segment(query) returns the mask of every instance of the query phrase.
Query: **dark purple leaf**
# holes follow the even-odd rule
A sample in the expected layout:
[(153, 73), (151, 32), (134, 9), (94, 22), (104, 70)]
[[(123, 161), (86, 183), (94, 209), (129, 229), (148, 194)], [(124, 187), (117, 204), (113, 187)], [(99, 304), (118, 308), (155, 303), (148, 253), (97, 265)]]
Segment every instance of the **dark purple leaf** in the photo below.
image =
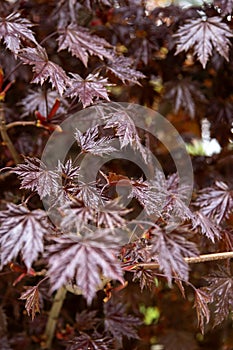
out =
[(0, 40), (4, 38), (4, 42), (9, 50), (11, 50), (14, 54), (16, 56), (19, 50), (23, 40), (27, 40), (31, 41), (36, 44), (37, 44), (37, 42), (34, 36), (34, 34), (30, 29), (33, 25), (30, 21), (24, 18), (22, 18), (20, 13), (14, 12), (9, 15), (5, 18), (0, 18)]
[(139, 71), (135, 70), (132, 66), (132, 60), (126, 57), (122, 56), (117, 57), (115, 55), (113, 60), (108, 62), (106, 69), (112, 73), (124, 83), (126, 82), (135, 84), (139, 84), (138, 80), (141, 79), (145, 78), (145, 75)]
[(96, 317), (97, 312), (96, 310), (92, 311), (87, 310), (83, 310), (81, 313), (76, 313), (75, 322), (76, 320), (76, 326), (78, 330), (82, 332), (83, 331), (93, 329), (95, 328), (97, 323), (100, 319)]
[(188, 281), (189, 272), (189, 268), (187, 263), (184, 259), (184, 257), (192, 257), (198, 255), (198, 251), (196, 246), (193, 242), (186, 240), (187, 231), (179, 229), (175, 232), (174, 231), (170, 232), (156, 226), (151, 232), (153, 236), (151, 242), (152, 246), (151, 251), (151, 256), (157, 259), (160, 267), (160, 270), (163, 271), (168, 280), (170, 285), (172, 280), (174, 270), (177, 277), (183, 280)]
[(118, 280), (123, 283), (122, 273), (120, 265), (115, 256), (119, 246), (119, 237), (112, 235), (109, 230), (99, 230), (92, 233), (88, 233), (84, 236), (66, 235), (62, 237), (54, 239), (55, 244), (48, 246), (49, 266), (49, 273), (52, 291), (59, 288), (63, 285), (73, 280), (82, 291), (88, 302), (90, 304), (95, 295), (97, 287), (101, 284), (101, 275)]
[(132, 183), (132, 189), (129, 198), (136, 198), (143, 207), (148, 215), (154, 214), (160, 216), (161, 214), (162, 205), (164, 200), (164, 196), (160, 193), (159, 192), (157, 186), (153, 186), (150, 182), (146, 181), (143, 181), (143, 179), (139, 179), (139, 180), (130, 182)]
[(165, 86), (165, 91), (164, 98), (168, 101), (173, 103), (175, 113), (177, 113), (181, 107), (190, 115), (190, 117), (194, 118), (196, 111), (196, 104), (198, 107), (198, 103), (203, 103), (206, 101), (205, 97), (199, 89), (198, 83), (192, 81), (188, 79), (180, 79), (182, 80), (168, 82)]
[(192, 225), (193, 229), (199, 228), (200, 232), (208, 238), (214, 243), (216, 240), (220, 238), (220, 232), (216, 225), (206, 216), (200, 211), (196, 211), (194, 214), (194, 220), (192, 221)]
[(233, 209), (233, 190), (229, 189), (228, 185), (221, 181), (216, 181), (214, 186), (205, 188), (199, 191), (199, 195), (196, 200), (194, 204), (201, 208), (201, 212), (209, 218), (211, 218), (219, 224), (223, 221), (228, 218)]
[(74, 200), (73, 202), (68, 202), (65, 206), (61, 208), (61, 212), (63, 217), (61, 223), (61, 228), (66, 232), (75, 232), (73, 233), (80, 232), (88, 223), (92, 223), (95, 219), (95, 212), (91, 207), (85, 206), (83, 202), (78, 200)]
[(126, 208), (125, 208), (119, 203), (119, 199), (117, 197), (116, 199), (106, 202), (101, 206), (97, 210), (97, 226), (112, 229), (112, 230), (117, 227), (124, 227), (126, 224), (126, 220), (122, 217), (130, 212), (130, 210)]
[(202, 289), (195, 289), (195, 297), (194, 306), (196, 309), (198, 320), (198, 326), (199, 326), (202, 333), (203, 335), (204, 333), (204, 325), (209, 323), (210, 317), (210, 311), (208, 305), (212, 300), (210, 295)]
[(177, 54), (183, 51), (187, 51), (192, 48), (194, 49), (194, 53), (205, 69), (207, 62), (209, 58), (212, 54), (213, 48), (222, 56), (228, 61), (229, 45), (230, 43), (229, 38), (233, 36), (232, 32), (227, 24), (223, 23), (221, 17), (213, 17), (207, 18), (206, 16), (201, 18), (188, 20), (186, 24), (185, 24), (179, 28), (177, 33), (173, 36), (177, 38), (177, 45), (176, 54)]
[(77, 129), (76, 130), (75, 137), (77, 141), (83, 152), (87, 152), (92, 154), (94, 155), (101, 156), (105, 154), (110, 154), (116, 150), (114, 147), (110, 146), (110, 145), (112, 141), (109, 137), (106, 137), (98, 138), (98, 126), (94, 126), (96, 127), (90, 128), (88, 129), (84, 135)]
[(81, 27), (73, 23), (71, 23), (68, 27), (63, 30), (60, 30), (60, 34), (58, 40), (59, 47), (59, 51), (66, 49), (71, 52), (72, 55), (80, 59), (87, 68), (88, 59), (89, 55), (97, 55), (100, 59), (107, 58), (112, 59), (113, 53), (112, 49), (110, 51), (111, 45), (105, 40), (95, 35), (92, 35), (87, 28)]
[(106, 117), (107, 122), (105, 128), (112, 128), (116, 129), (116, 136), (119, 138), (121, 149), (129, 145), (136, 151), (140, 152), (144, 161), (147, 161), (148, 157), (147, 151), (146, 151), (145, 147), (143, 147), (135, 125), (134, 122), (127, 112), (123, 111), (118, 112)]
[(48, 170), (43, 162), (37, 158), (30, 158), (25, 158), (25, 163), (20, 164), (15, 168), (11, 171), (18, 175), (21, 182), (21, 188), (29, 189), (32, 191), (36, 191), (42, 199), (43, 198), (56, 192), (58, 187), (58, 175), (54, 171)]
[(139, 268), (134, 273), (133, 281), (135, 281), (139, 280), (141, 291), (145, 288), (147, 288), (151, 290), (152, 292), (156, 285), (157, 272), (154, 270)]
[(67, 350), (108, 350), (113, 349), (112, 346), (112, 341), (113, 340), (108, 337), (103, 336), (97, 333), (94, 333), (90, 335), (84, 333), (79, 336), (72, 339), (74, 340), (70, 341), (71, 345), (67, 347)]
[(122, 343), (123, 336), (126, 336), (128, 338), (134, 338), (139, 339), (136, 329), (142, 323), (139, 318), (133, 316), (126, 313), (125, 307), (122, 303), (111, 300), (104, 304), (105, 321), (104, 322), (106, 331), (110, 332), (114, 338), (118, 340), (121, 345)]
[(23, 61), (24, 64), (28, 64), (33, 66), (33, 72), (35, 73), (33, 78), (32, 83), (40, 84), (42, 85), (45, 81), (49, 80), (53, 88), (56, 88), (60, 95), (62, 95), (66, 87), (67, 82), (68, 78), (64, 70), (58, 65), (49, 60), (46, 51), (42, 46), (38, 46), (34, 48), (27, 48), (20, 50), (19, 54), (19, 58)]
[[(39, 88), (35, 90), (30, 89), (27, 94), (25, 98), (24, 97), (20, 103), (20, 104), (23, 108), (23, 114), (20, 116), (23, 117), (35, 112), (36, 110), (39, 111), (42, 116), (46, 116), (46, 118), (48, 113), (52, 108), (54, 104), (54, 103), (59, 97), (58, 93), (55, 91), (50, 90), (44, 91), (40, 88)], [(65, 100), (61, 101), (61, 105), (59, 106), (58, 113), (64, 113), (66, 110)]]
[(39, 301), (39, 293), (38, 286), (33, 286), (35, 287), (28, 287), (26, 291), (21, 295), (20, 299), (22, 300), (26, 300), (25, 308), (26, 308), (28, 315), (32, 317), (32, 321), (34, 318), (36, 313), (39, 312), (40, 312)]
[(109, 101), (109, 99), (106, 87), (109, 85), (106, 78), (100, 77), (98, 73), (94, 75), (90, 73), (84, 80), (77, 74), (71, 74), (73, 78), (69, 80), (68, 88), (66, 92), (66, 96), (71, 97), (79, 97), (79, 99), (82, 103), (84, 108), (92, 104), (94, 100), (99, 100), (100, 98), (105, 99)]
[(1, 266), (5, 265), (17, 257), (19, 253), (20, 253), (28, 270), (31, 268), (32, 264), (38, 257), (39, 253), (42, 253), (44, 248), (43, 241), (43, 236), (48, 234), (49, 228), (46, 218), (46, 213), (40, 209), (36, 210), (30, 211), (23, 205), (8, 204), (8, 209), (0, 212), (0, 235), (1, 257)]
[(56, 170), (59, 176), (61, 176), (65, 185), (73, 181), (76, 181), (79, 175), (79, 166), (74, 166), (72, 161), (73, 160), (69, 159), (64, 164), (59, 161), (58, 160), (58, 165)]
[(233, 309), (233, 280), (232, 275), (223, 268), (219, 266), (219, 270), (213, 273), (206, 279), (209, 284), (206, 288), (213, 302), (214, 312), (213, 316), (214, 320), (214, 326), (220, 324), (229, 314)]

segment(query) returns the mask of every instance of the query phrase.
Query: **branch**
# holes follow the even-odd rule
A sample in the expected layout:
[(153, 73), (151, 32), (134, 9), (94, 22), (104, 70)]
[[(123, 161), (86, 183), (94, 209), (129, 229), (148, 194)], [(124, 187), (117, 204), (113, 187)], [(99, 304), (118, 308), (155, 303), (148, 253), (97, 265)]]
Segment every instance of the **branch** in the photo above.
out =
[(57, 322), (64, 300), (66, 296), (67, 291), (65, 287), (61, 287), (56, 293), (51, 310), (50, 309), (48, 320), (46, 325), (45, 334), (46, 341), (45, 346), (48, 349), (52, 348), (51, 347)]
[(17, 121), (15, 122), (14, 122), (6, 124), (6, 130), (7, 130), (16, 126), (25, 126), (29, 125), (32, 126), (32, 125), (36, 126), (36, 122), (32, 121)]
[[(215, 253), (205, 254), (195, 257), (187, 257), (183, 259), (189, 264), (206, 262), (211, 261), (221, 260), (231, 258), (233, 258), (233, 252), (223, 252), (219, 253)], [(159, 268), (159, 264), (157, 263), (139, 263), (134, 265), (130, 268), (126, 270), (133, 270), (142, 267), (149, 269), (155, 269)]]
[(20, 163), (21, 160), (19, 155), (14, 146), (7, 132), (5, 117), (4, 107), (4, 103), (2, 102), (0, 102), (0, 132), (3, 142), (10, 152), (15, 163), (16, 164)]

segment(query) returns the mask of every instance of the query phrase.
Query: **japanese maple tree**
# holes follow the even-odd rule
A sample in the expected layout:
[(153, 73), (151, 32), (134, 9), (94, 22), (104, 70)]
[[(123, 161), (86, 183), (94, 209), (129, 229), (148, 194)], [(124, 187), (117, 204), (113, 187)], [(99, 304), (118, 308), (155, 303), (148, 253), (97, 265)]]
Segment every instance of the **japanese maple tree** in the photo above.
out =
[[(1, 164), (0, 181), (1, 191), (0, 210), (0, 348), (4, 350), (31, 349), (105, 350), (110, 349), (152, 349), (154, 345), (164, 349), (232, 349), (233, 276), (232, 266), (233, 250), (233, 189), (232, 185), (233, 153), (233, 83), (232, 79), (233, 67), (233, 0), (215, 1), (183, 7), (181, 2), (122, 0), (51, 0), (2, 0), (0, 4), (0, 159)], [(134, 123), (134, 110), (120, 107), (122, 102), (146, 106), (156, 111), (173, 124), (185, 143), (192, 161), (195, 188), (189, 188), (180, 181), (179, 175), (168, 149), (147, 130), (143, 130)], [(74, 142), (65, 159), (58, 159), (54, 148), (54, 166), (47, 163), (42, 155), (51, 134), (64, 135), (63, 123), (76, 113), (83, 112), (87, 120), (90, 109), (98, 114), (98, 123), (85, 129), (75, 127), (71, 136)], [(132, 159), (116, 159), (104, 162), (93, 180), (86, 180), (95, 166), (94, 160), (130, 150), (153, 176), (149, 178)], [(110, 101), (115, 103), (104, 116), (101, 107)], [(190, 190), (193, 194), (189, 204), (183, 199)], [(157, 158), (161, 167), (155, 169), (152, 155)], [(82, 161), (87, 155), (89, 160), (83, 170)], [(217, 149), (207, 149), (213, 142)], [(149, 116), (145, 121), (149, 126), (151, 121)]]

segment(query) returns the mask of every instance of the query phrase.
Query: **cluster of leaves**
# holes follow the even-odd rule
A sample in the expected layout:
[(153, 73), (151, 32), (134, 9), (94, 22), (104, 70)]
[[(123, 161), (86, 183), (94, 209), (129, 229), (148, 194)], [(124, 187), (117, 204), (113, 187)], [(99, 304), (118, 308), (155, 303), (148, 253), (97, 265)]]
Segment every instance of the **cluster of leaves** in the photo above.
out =
[[(0, 184), (3, 196), (0, 202), (0, 266), (3, 276), (0, 286), (0, 342), (3, 349), (30, 348), (31, 343), (44, 347), (44, 334), (49, 335), (46, 325), (48, 305), (53, 303), (52, 294), (65, 288), (70, 292), (63, 313), (58, 317), (55, 349), (149, 349), (156, 335), (165, 329), (160, 340), (166, 349), (187, 347), (183, 331), (196, 333), (196, 328), (184, 329), (175, 337), (166, 306), (168, 287), (172, 287), (171, 300), (177, 300), (179, 293), (174, 286), (178, 287), (185, 304), (185, 310), (195, 307), (199, 327), (203, 335), (207, 324), (214, 327), (228, 319), (233, 309), (232, 275), (230, 258), (216, 268), (216, 263), (207, 263), (212, 270), (188, 265), (202, 254), (232, 251), (233, 201), (232, 178), (232, 113), (233, 109), (232, 88), (232, 1), (218, 1), (198, 7), (182, 8), (174, 5), (152, 8), (144, 1), (113, 1), (109, 0), (81, 1), (5, 0), (0, 2), (0, 100), (1, 166), (6, 170), (0, 174)], [(218, 140), (222, 148), (221, 154), (210, 157), (193, 157), (195, 188), (192, 201), (189, 207), (183, 201), (187, 188), (180, 183), (167, 150), (147, 132), (135, 127), (131, 114), (117, 106), (112, 112), (102, 117), (97, 103), (101, 101), (134, 102), (155, 108), (171, 121), (185, 140), (200, 137), (201, 122), (203, 118), (209, 119), (211, 136)], [(63, 164), (60, 159), (53, 168), (40, 159), (44, 146), (52, 131), (63, 132), (60, 123), (74, 113), (91, 105), (95, 106), (102, 123), (83, 132), (77, 128), (73, 136), (75, 144)], [(98, 170), (95, 181), (86, 181), (81, 164), (86, 155), (99, 158), (119, 151), (130, 150), (139, 156), (144, 167), (152, 168), (151, 152), (158, 158), (165, 172), (164, 177), (156, 167), (150, 180), (136, 167), (131, 174), (129, 162), (124, 166), (121, 162), (106, 164)], [(141, 304), (144, 311), (149, 302), (158, 305), (164, 313), (159, 325), (149, 323), (145, 332)], [(33, 322), (17, 311), (25, 302), (26, 310)], [(13, 314), (17, 320), (23, 319), (22, 326), (15, 326)], [(142, 220), (136, 221), (139, 212), (145, 213)], [(177, 324), (183, 312), (177, 311)], [(42, 204), (48, 200), (49, 204), (45, 210)]]

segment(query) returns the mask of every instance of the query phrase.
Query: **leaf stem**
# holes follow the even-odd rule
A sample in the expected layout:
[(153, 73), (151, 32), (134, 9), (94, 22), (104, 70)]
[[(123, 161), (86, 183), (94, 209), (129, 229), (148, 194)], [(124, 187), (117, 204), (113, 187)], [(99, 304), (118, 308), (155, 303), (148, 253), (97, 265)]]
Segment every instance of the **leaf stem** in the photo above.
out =
[(46, 326), (45, 333), (46, 343), (45, 341), (45, 346), (47, 349), (51, 349), (52, 341), (54, 336), (57, 320), (59, 316), (66, 294), (67, 291), (65, 287), (60, 287), (62, 288), (59, 288), (55, 295), (53, 302), (52, 307), (49, 313), (49, 315)]
[(0, 132), (3, 142), (6, 146), (10, 152), (15, 163), (16, 164), (20, 163), (21, 160), (19, 155), (14, 146), (7, 132), (5, 116), (4, 107), (4, 103), (2, 102), (0, 102)]
[[(211, 261), (223, 260), (224, 259), (233, 258), (233, 252), (231, 251), (232, 252), (227, 252), (215, 253), (205, 254), (194, 257), (187, 257), (183, 259), (189, 264), (206, 262)], [(159, 264), (157, 263), (140, 263), (133, 265), (131, 269), (128, 270), (133, 270), (139, 268), (139, 267), (143, 267), (149, 269), (155, 269), (159, 268)]]

